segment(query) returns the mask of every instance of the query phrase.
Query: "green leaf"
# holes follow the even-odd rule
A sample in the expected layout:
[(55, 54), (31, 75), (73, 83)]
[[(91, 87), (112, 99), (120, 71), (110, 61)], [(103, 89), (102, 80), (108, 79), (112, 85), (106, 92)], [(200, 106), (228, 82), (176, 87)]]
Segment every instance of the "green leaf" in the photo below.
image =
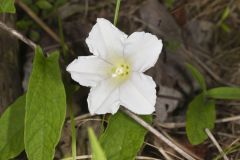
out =
[(225, 23), (223, 23), (219, 26), (226, 32), (230, 32), (231, 30), (229, 26)]
[(93, 130), (91, 129), (93, 128), (89, 128), (88, 131), (89, 136), (91, 145), (92, 153), (92, 160), (107, 160), (103, 151), (103, 150), (100, 145), (95, 135)]
[[(105, 131), (101, 136), (100, 139), (101, 146), (102, 146), (105, 152), (107, 159), (112, 160), (134, 160), (144, 141), (144, 138), (147, 131), (140, 125), (132, 119), (123, 113), (122, 112), (118, 112), (118, 113), (110, 117), (107, 129)], [(151, 122), (151, 116), (143, 116), (143, 117), (146, 121)]]
[(34, 23), (30, 20), (26, 19), (23, 18), (23, 19), (17, 21), (16, 24), (17, 28), (21, 30), (27, 31), (33, 24)]
[(213, 98), (216, 99), (221, 99), (236, 100), (240, 100), (240, 88), (234, 87), (217, 87), (219, 88), (214, 88), (207, 91), (207, 97)]
[(175, 0), (164, 0), (164, 2), (167, 8), (172, 9), (170, 8), (174, 8), (173, 7)]
[(24, 150), (24, 127), (25, 107), (25, 100), (26, 96), (25, 95), (20, 97), (11, 105), (10, 105), (0, 118), (0, 158), (1, 160), (5, 160), (10, 159), (15, 157), (19, 154)]
[(181, 43), (179, 41), (175, 40), (169, 40), (166, 42), (166, 46), (165, 46), (167, 50), (169, 50), (171, 52), (176, 52), (176, 51), (181, 45)]
[(16, 12), (15, 8), (14, 3), (15, 0), (0, 0), (0, 13), (15, 13)]
[(44, 58), (41, 48), (38, 47), (35, 52), (35, 56), (33, 66), (33, 70), (30, 78), (26, 100), (25, 132), (24, 137), (25, 149), (29, 160), (52, 160), (55, 152), (55, 148), (60, 138), (61, 132), (62, 127), (64, 122), (66, 109), (66, 97), (64, 87), (61, 78), (61, 74), (58, 61), (59, 57), (59, 52), (51, 53), (48, 58)]
[(213, 129), (216, 116), (215, 109), (215, 101), (213, 100), (208, 100), (204, 98), (204, 94), (199, 94), (201, 95), (196, 96), (190, 104), (189, 104), (187, 112), (187, 117), (186, 130), (188, 138), (191, 144), (196, 145), (201, 143), (206, 139), (208, 138), (207, 133), (206, 135), (205, 130), (206, 128), (211, 129)]
[(52, 4), (50, 3), (46, 0), (40, 0), (36, 2), (36, 4), (40, 9), (47, 10), (52, 8)]
[(228, 7), (226, 7), (223, 12), (221, 18), (219, 22), (221, 23), (227, 19), (229, 17), (230, 13), (230, 8)]
[(32, 7), (33, 3), (33, 0), (21, 0), (23, 3), (31, 7)]
[(29, 36), (32, 40), (36, 42), (37, 41), (39, 40), (41, 36), (37, 31), (31, 30), (29, 34)]
[(54, 7), (57, 8), (63, 5), (68, 1), (66, 0), (53, 0), (54, 2)]
[(206, 83), (204, 77), (195, 67), (190, 64), (186, 64), (186, 66), (189, 70), (190, 72), (191, 70), (191, 73), (195, 80), (197, 80), (197, 81), (201, 88), (204, 92), (207, 90)]

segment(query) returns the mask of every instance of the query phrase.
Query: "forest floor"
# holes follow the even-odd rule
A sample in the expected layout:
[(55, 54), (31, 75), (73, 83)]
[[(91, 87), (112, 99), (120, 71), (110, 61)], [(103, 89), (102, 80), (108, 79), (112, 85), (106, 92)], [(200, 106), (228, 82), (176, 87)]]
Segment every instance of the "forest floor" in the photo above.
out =
[[(157, 84), (158, 88), (158, 96), (154, 118), (153, 126), (194, 155), (200, 159), (219, 159), (219, 153), (216, 147), (210, 139), (199, 145), (195, 146), (191, 145), (187, 138), (184, 125), (186, 113), (187, 105), (199, 92), (200, 88), (184, 66), (186, 62), (195, 66), (204, 74), (209, 88), (220, 86), (240, 86), (240, 0), (234, 0), (146, 0), (122, 0), (121, 5), (118, 24), (117, 25), (121, 30), (128, 34), (138, 31), (145, 31), (157, 35), (164, 43), (164, 49), (156, 66), (146, 73), (153, 77)], [(52, 1), (52, 7), (42, 6), (38, 7), (29, 0), (24, 0), (17, 4), (17, 15), (16, 26), (19, 31), (43, 47), (45, 51), (49, 51), (60, 49), (63, 51), (61, 40), (63, 39), (68, 44), (70, 57), (69, 62), (78, 56), (91, 55), (86, 45), (85, 40), (92, 27), (96, 22), (96, 18), (103, 17), (111, 21), (114, 19), (115, 0), (72, 0), (68, 1), (60, 0)], [(240, 103), (236, 101), (219, 101), (217, 105), (217, 122), (212, 133), (229, 158), (235, 160), (240, 159)], [(78, 155), (90, 155), (87, 131), (87, 126), (92, 126), (96, 131), (100, 132), (101, 120), (101, 116), (90, 116), (88, 112), (86, 99), (89, 91), (87, 87), (80, 87), (79, 91), (74, 95), (74, 104), (75, 116), (77, 117)], [(148, 134), (145, 140), (145, 144), (138, 156), (153, 157), (157, 159), (165, 159), (161, 152), (166, 152), (175, 159), (183, 159), (173, 149), (162, 142), (152, 135)], [(34, 53), (23, 44), (20, 44), (23, 89), (26, 88), (31, 68)], [(71, 154), (71, 136), (69, 123), (66, 123), (60, 144), (58, 146), (56, 157), (60, 157)], [(26, 4), (27, 7), (23, 7), (22, 3)], [(44, 22), (39, 24), (39, 19)], [(185, 52), (191, 52), (190, 56)]]

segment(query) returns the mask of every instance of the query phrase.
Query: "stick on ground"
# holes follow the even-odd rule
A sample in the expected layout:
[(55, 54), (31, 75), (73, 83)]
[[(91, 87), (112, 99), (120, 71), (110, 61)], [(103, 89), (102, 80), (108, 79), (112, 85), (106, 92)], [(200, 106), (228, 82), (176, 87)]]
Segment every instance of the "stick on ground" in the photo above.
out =
[(120, 109), (126, 114), (137, 122), (141, 125), (146, 129), (152, 133), (158, 138), (167, 144), (180, 154), (184, 157), (189, 160), (194, 160), (196, 159), (192, 157), (192, 156), (187, 153), (182, 149), (171, 141), (158, 131), (142, 119), (141, 118), (130, 111), (124, 108)]

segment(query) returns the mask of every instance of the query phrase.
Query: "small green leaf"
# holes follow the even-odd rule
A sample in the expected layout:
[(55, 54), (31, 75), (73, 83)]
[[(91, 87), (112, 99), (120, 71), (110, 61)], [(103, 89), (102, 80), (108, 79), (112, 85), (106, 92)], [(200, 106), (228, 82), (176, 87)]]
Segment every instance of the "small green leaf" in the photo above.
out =
[(201, 95), (196, 96), (190, 104), (189, 104), (187, 112), (187, 117), (186, 130), (188, 138), (191, 144), (196, 145), (201, 143), (206, 139), (208, 138), (207, 133), (206, 135), (205, 130), (206, 128), (211, 129), (213, 129), (216, 116), (215, 109), (215, 101), (213, 100), (208, 100), (204, 98), (204, 94), (199, 94)]
[(24, 136), (25, 149), (29, 160), (52, 160), (55, 152), (55, 148), (60, 138), (61, 132), (62, 127), (64, 122), (66, 109), (66, 97), (64, 87), (61, 78), (61, 74), (58, 61), (59, 57), (59, 52), (51, 53), (49, 57), (45, 58), (42, 51), (38, 46), (35, 52), (35, 56), (33, 66), (33, 70), (30, 79), (26, 99), (25, 131)]
[(219, 22), (221, 23), (227, 19), (229, 17), (230, 13), (230, 8), (228, 7), (226, 7), (222, 14), (221, 18)]
[(231, 30), (229, 26), (225, 23), (223, 23), (219, 26), (226, 32), (230, 32)]
[(24, 150), (24, 127), (25, 107), (25, 100), (26, 96), (25, 95), (20, 97), (11, 105), (10, 105), (0, 118), (0, 158), (1, 160), (5, 160), (10, 159), (15, 157), (19, 154)]
[(103, 151), (95, 135), (93, 130), (91, 129), (93, 128), (89, 128), (88, 131), (89, 136), (91, 145), (92, 153), (92, 160), (107, 160)]
[[(110, 117), (107, 129), (105, 131), (101, 136), (100, 138), (100, 142), (105, 152), (107, 159), (112, 160), (134, 160), (144, 141), (145, 133), (146, 135), (147, 130), (145, 129), (140, 125), (132, 119), (120, 111), (116, 114)], [(143, 117), (147, 122), (151, 122), (151, 116), (143, 116)]]
[(29, 36), (32, 40), (36, 42), (37, 41), (39, 40), (41, 36), (40, 35), (37, 31), (31, 30), (29, 34)]
[(201, 88), (204, 92), (207, 90), (206, 83), (204, 77), (195, 67), (190, 64), (186, 64), (186, 66), (189, 70), (190, 72), (191, 70), (191, 73), (195, 80), (197, 80), (197, 81)]
[(65, 4), (66, 4), (67, 0), (54, 0), (54, 7), (57, 8)]
[(16, 12), (14, 4), (15, 0), (0, 0), (0, 13), (15, 13)]
[(20, 0), (25, 3), (24, 4), (28, 5), (28, 6), (32, 7), (33, 4), (33, 0)]
[(33, 25), (33, 22), (30, 20), (24, 19), (20, 19), (22, 20), (18, 20), (16, 23), (17, 28), (22, 30), (26, 31), (31, 27), (29, 26)]
[(164, 0), (164, 2), (167, 8), (171, 9), (172, 7), (173, 9), (173, 5), (175, 1), (175, 0)]
[(207, 91), (207, 97), (213, 98), (216, 99), (223, 99), (236, 100), (240, 100), (240, 88), (234, 87), (217, 87), (219, 88), (214, 88)]
[(40, 0), (36, 2), (36, 4), (40, 9), (47, 10), (52, 8), (52, 4), (50, 3), (46, 0)]
[(181, 45), (182, 44), (178, 41), (174, 40), (170, 40), (166, 42), (166, 49), (171, 52), (176, 52), (176, 51)]

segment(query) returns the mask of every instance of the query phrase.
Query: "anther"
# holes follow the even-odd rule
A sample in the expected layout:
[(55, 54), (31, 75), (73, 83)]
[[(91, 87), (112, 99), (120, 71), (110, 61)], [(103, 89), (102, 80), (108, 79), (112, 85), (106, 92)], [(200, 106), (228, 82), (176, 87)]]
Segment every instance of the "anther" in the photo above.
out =
[(123, 80), (125, 78), (127, 78), (130, 72), (130, 66), (127, 64), (121, 63), (116, 66), (117, 67), (112, 68), (112, 77), (118, 77), (122, 79)]

